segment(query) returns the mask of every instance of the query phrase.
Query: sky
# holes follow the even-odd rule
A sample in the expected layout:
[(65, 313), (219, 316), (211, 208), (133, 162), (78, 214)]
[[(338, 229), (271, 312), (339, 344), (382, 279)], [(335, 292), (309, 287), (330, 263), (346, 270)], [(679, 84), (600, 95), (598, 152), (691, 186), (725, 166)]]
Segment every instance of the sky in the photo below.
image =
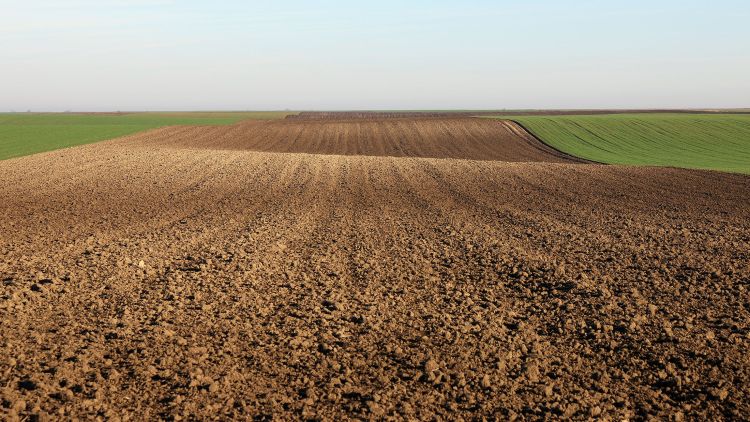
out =
[(750, 108), (750, 2), (746, 0), (633, 0), (629, 1), (585, 0), (459, 0), (299, 1), (40, 0), (0, 1), (0, 111), (265, 110), (619, 108)]

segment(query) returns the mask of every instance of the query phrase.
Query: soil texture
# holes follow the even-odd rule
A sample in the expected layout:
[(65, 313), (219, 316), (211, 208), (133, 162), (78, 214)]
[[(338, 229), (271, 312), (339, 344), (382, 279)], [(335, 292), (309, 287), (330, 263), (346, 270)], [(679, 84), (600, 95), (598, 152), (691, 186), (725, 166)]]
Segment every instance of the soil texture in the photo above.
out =
[(576, 418), (637, 419), (743, 419), (750, 413), (750, 177), (716, 172), (584, 164), (544, 146), (511, 123), (466, 119), (367, 119), (249, 122), (232, 126), (163, 128), (111, 141), (0, 162), (0, 413), (4, 419), (196, 419), (443, 420)]

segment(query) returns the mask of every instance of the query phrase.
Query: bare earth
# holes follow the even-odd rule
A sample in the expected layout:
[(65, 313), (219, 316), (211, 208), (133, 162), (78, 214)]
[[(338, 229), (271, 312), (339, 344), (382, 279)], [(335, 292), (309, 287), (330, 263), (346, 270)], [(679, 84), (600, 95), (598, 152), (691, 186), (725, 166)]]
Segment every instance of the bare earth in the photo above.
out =
[(247, 122), (228, 127), (182, 127), (161, 129), (108, 142), (0, 162), (0, 414), (2, 418), (221, 419), (537, 419), (555, 417), (742, 419), (750, 412), (750, 177), (712, 172), (584, 164), (549, 149), (510, 123), (467, 119), (367, 119)]

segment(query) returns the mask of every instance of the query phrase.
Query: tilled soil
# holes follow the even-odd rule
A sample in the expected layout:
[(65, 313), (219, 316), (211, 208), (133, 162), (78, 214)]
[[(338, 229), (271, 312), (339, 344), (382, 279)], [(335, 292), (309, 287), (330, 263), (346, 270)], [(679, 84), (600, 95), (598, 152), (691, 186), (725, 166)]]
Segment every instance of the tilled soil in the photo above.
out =
[[(20, 417), (147, 419), (482, 419), (601, 418), (742, 419), (750, 413), (750, 177), (712, 172), (549, 162), (520, 162), (252, 151), (245, 138), (210, 149), (216, 128), (163, 129), (108, 142), (0, 162), (0, 410), (5, 419)], [(534, 160), (561, 161), (559, 155), (539, 153)], [(246, 124), (228, 129), (232, 133), (248, 133)]]
[(303, 121), (286, 120), (266, 121), (247, 121), (236, 125), (211, 127), (179, 126), (168, 127), (130, 137), (127, 141), (132, 145), (181, 148), (227, 150), (244, 150), (339, 155), (456, 158), (478, 160), (495, 160), (513, 162), (582, 162), (586, 161), (557, 151), (540, 142), (514, 122), (483, 119), (459, 118), (434, 119), (370, 118)]

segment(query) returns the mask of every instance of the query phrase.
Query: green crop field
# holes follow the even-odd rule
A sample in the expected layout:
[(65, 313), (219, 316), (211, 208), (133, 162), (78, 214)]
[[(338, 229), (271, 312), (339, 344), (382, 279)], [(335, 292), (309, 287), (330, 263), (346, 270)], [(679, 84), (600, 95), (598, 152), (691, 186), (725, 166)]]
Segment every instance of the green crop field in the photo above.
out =
[(509, 118), (517, 121), (545, 142), (559, 150), (580, 157), (604, 163), (638, 165), (668, 166), (701, 169), (710, 169), (750, 174), (750, 115), (710, 114), (655, 114), (644, 114), (580, 115), (570, 116), (516, 116)]
[(175, 112), (152, 113), (111, 114), (40, 113), (0, 113), (0, 160), (100, 141), (159, 127), (175, 125), (223, 125), (232, 124), (244, 119), (267, 119), (282, 118), (291, 113), (285, 112)]

